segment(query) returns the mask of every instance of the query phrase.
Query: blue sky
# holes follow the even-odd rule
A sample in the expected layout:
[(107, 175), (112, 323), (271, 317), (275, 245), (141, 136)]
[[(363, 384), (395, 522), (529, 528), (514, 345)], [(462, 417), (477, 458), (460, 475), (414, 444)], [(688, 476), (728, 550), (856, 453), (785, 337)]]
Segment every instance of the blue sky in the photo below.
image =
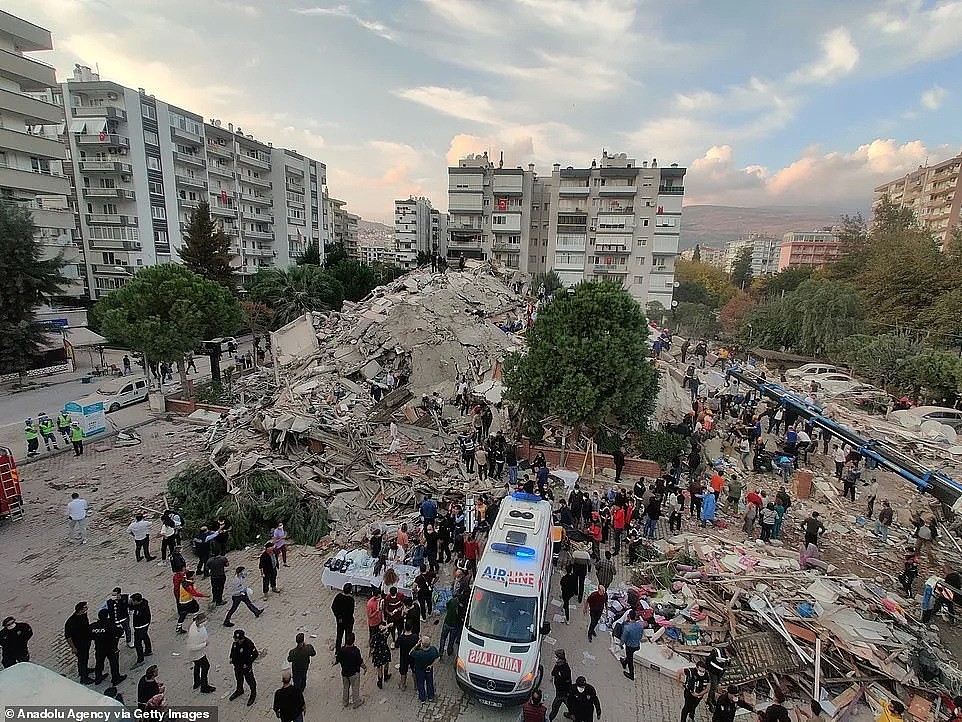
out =
[(666, 3), (643, 0), (339, 0), (7, 0), (6, 10), (51, 29), (56, 50), (42, 55), (66, 79), (75, 62), (99, 66), (102, 77), (146, 90), (167, 101), (241, 127), (258, 138), (291, 147), (327, 163), (330, 191), (367, 219), (391, 220), (394, 199), (421, 193), (446, 208), (446, 166), (470, 151), (504, 152), (506, 165), (585, 165), (606, 150), (688, 166), (687, 202), (735, 205), (819, 205), (846, 212), (869, 206), (873, 186), (920, 165), (960, 153), (962, 98), (962, 0), (804, 0), (675, 0)]

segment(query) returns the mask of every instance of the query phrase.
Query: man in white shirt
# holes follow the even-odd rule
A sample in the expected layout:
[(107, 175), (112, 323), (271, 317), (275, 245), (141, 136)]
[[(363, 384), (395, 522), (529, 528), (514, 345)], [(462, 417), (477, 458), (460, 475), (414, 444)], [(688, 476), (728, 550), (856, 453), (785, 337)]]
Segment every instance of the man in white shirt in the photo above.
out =
[(87, 540), (87, 524), (86, 519), (88, 511), (88, 502), (84, 499), (80, 497), (79, 493), (75, 492), (71, 494), (71, 501), (67, 503), (68, 531), (68, 541), (72, 542), (75, 541), (75, 530), (76, 532), (76, 538), (82, 544), (86, 544)]
[(137, 514), (134, 521), (129, 525), (127, 530), (132, 536), (135, 542), (135, 554), (138, 562), (142, 560), (142, 553), (144, 558), (148, 561), (153, 561), (154, 557), (151, 556), (149, 550), (149, 535), (151, 524), (142, 514)]

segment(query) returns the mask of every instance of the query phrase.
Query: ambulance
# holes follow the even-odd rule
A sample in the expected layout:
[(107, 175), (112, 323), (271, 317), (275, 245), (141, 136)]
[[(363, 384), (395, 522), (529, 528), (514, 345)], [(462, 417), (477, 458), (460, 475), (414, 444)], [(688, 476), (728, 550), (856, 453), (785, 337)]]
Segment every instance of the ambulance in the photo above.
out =
[(516, 492), (502, 499), (494, 526), (489, 532), (485, 549), (478, 564), (458, 651), (456, 673), (458, 685), (485, 705), (500, 707), (522, 704), (542, 681), (543, 673), (540, 657), (542, 639), (549, 633), (549, 592), (552, 569), (552, 505), (537, 495)]

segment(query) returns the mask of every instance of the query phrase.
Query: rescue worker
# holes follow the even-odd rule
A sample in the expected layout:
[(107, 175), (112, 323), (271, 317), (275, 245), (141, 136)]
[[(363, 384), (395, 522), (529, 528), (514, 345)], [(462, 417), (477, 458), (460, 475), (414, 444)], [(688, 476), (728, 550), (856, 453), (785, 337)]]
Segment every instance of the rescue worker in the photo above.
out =
[(57, 427), (65, 443), (65, 444), (70, 442), (70, 427), (72, 423), (72, 417), (64, 409), (59, 415), (57, 419)]
[(74, 449), (75, 457), (78, 457), (83, 454), (83, 443), (84, 433), (78, 422), (72, 422), (70, 429), (70, 440)]
[(39, 433), (37, 427), (33, 424), (32, 419), (25, 419), (25, 426), (24, 433), (27, 446), (27, 456), (30, 457), (38, 455), (39, 451)]
[(47, 451), (51, 451), (51, 442), (54, 448), (59, 450), (59, 446), (55, 431), (55, 425), (52, 419), (47, 416), (45, 412), (41, 412), (38, 416), (38, 426), (39, 432), (44, 441)]

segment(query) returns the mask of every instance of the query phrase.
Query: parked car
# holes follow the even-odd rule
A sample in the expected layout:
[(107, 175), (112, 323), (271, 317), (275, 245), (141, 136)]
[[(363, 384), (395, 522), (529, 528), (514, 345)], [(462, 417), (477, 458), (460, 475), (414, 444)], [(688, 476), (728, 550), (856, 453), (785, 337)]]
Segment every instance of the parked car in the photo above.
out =
[(796, 382), (806, 390), (810, 387), (813, 382), (817, 385), (819, 390), (827, 394), (835, 394), (845, 392), (864, 385), (853, 377), (847, 374), (835, 372), (829, 373), (815, 374), (803, 376)]
[(844, 370), (834, 365), (819, 363), (808, 363), (797, 368), (791, 369), (786, 372), (786, 378), (790, 380), (795, 380), (800, 379), (805, 376), (810, 376), (819, 375), (842, 372)]
[(147, 379), (141, 376), (128, 376), (103, 381), (98, 388), (96, 393), (87, 398), (92, 401), (102, 401), (107, 412), (114, 412), (125, 406), (147, 400), (149, 385)]
[(928, 421), (936, 421), (958, 430), (962, 429), (962, 410), (944, 407), (932, 406), (921, 406), (912, 408), (890, 412), (889, 419), (894, 420), (906, 427), (911, 428), (917, 427)]
[(196, 353), (201, 354), (206, 354), (206, 347), (209, 345), (219, 344), (221, 353), (227, 353), (232, 344), (236, 349), (237, 343), (235, 336), (216, 338), (210, 340), (202, 341)]

